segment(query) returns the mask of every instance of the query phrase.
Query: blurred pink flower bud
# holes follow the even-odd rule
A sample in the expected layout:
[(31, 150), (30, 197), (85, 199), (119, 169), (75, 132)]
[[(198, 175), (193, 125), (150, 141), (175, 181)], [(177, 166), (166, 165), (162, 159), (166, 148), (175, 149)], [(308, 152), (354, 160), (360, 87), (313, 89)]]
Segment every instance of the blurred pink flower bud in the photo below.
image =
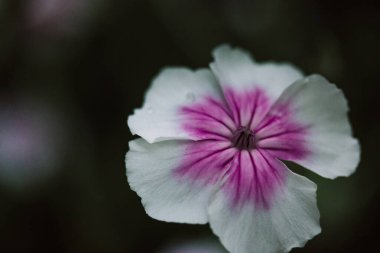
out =
[(22, 103), (5, 104), (3, 102), (0, 106), (0, 184), (10, 189), (23, 190), (38, 186), (52, 176), (58, 167), (63, 146), (62, 138), (63, 140), (62, 128), (56, 113), (46, 108), (36, 104)]

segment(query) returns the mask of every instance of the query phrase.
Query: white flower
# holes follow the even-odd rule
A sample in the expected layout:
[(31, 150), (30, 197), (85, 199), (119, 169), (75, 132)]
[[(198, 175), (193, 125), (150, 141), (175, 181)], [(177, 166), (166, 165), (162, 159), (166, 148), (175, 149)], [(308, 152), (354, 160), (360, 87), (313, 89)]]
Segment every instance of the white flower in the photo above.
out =
[(358, 141), (352, 137), (351, 128), (347, 118), (347, 103), (342, 92), (320, 75), (303, 76), (300, 71), (288, 64), (258, 64), (244, 51), (221, 45), (213, 51), (214, 61), (210, 65), (211, 70), (204, 69), (193, 71), (183, 68), (169, 68), (162, 71), (154, 81), (146, 96), (144, 106), (129, 117), (128, 122), (131, 132), (143, 137), (130, 142), (130, 150), (126, 156), (127, 174), (130, 186), (141, 198), (146, 211), (152, 217), (162, 221), (204, 224), (209, 222), (213, 231), (228, 250), (235, 253), (261, 252), (286, 252), (295, 247), (300, 247), (321, 231), (319, 224), (319, 214), (316, 203), (316, 185), (309, 180), (290, 171), (281, 160), (287, 160), (295, 162), (324, 177), (331, 178), (353, 174), (358, 164), (360, 152)]

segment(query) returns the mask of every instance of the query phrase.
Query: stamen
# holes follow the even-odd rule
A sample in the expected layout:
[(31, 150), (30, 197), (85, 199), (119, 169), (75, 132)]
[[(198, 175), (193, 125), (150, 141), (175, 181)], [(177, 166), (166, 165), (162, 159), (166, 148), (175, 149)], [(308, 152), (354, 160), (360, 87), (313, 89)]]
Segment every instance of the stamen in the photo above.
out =
[(231, 139), (232, 143), (232, 146), (235, 147), (240, 150), (251, 150), (255, 148), (256, 146), (256, 141), (254, 135), (251, 130), (247, 127), (239, 127), (234, 133)]

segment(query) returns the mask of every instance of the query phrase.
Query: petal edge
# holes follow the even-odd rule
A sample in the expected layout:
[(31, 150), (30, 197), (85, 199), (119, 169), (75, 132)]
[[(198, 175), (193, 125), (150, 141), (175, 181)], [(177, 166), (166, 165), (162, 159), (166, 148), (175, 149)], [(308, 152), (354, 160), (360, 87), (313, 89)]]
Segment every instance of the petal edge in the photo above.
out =
[(300, 247), (304, 246), (306, 242), (322, 231), (319, 225), (319, 213), (316, 202), (316, 185), (306, 178), (289, 171), (287, 182), (287, 186), (283, 191), (278, 193), (277, 199), (275, 205), (269, 210), (256, 210), (253, 206), (247, 205), (238, 212), (229, 210), (226, 199), (222, 191), (218, 191), (212, 201), (208, 209), (210, 225), (214, 233), (218, 235), (223, 245), (232, 253), (288, 252), (295, 247)]

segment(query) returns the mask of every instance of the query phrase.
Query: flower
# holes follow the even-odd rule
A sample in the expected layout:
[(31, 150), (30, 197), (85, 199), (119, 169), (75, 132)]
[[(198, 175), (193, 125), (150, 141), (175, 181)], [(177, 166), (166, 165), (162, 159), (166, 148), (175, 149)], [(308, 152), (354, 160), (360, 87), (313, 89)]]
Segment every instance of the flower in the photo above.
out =
[(216, 242), (212, 240), (206, 239), (198, 239), (196, 240), (187, 241), (181, 242), (176, 242), (166, 247), (162, 250), (159, 251), (159, 253), (225, 253), (225, 250)]
[(35, 31), (39, 31), (52, 36), (67, 35), (74, 35), (83, 30), (90, 17), (95, 13), (99, 3), (97, 0), (33, 0), (29, 0), (24, 3), (24, 12), (27, 27)]
[(211, 70), (204, 69), (193, 71), (183, 68), (166, 68), (159, 74), (146, 94), (144, 106), (129, 117), (128, 122), (131, 132), (143, 137), (130, 142), (130, 149), (126, 156), (127, 175), (130, 186), (141, 198), (146, 211), (153, 218), (164, 221), (203, 224), (209, 222), (212, 230), (230, 252), (240, 253), (253, 252), (286, 252), (295, 247), (300, 247), (321, 231), (319, 224), (319, 213), (316, 203), (316, 185), (304, 177), (291, 172), (282, 161), (292, 161), (324, 177), (333, 179), (339, 176), (348, 176), (354, 172), (359, 162), (360, 149), (358, 141), (352, 137), (351, 129), (347, 116), (348, 106), (343, 94), (338, 88), (319, 75), (303, 76), (299, 70), (288, 64), (256, 63), (247, 52), (224, 45), (213, 50), (214, 61), (210, 65)]
[(22, 194), (29, 194), (47, 183), (57, 172), (58, 164), (62, 158), (62, 152), (65, 148), (64, 138), (65, 132), (62, 128), (62, 123), (58, 111), (48, 107), (47, 104), (34, 101), (26, 98), (23, 102), (19, 99), (11, 100), (3, 99), (0, 104), (0, 186), (5, 188), (11, 192)]

